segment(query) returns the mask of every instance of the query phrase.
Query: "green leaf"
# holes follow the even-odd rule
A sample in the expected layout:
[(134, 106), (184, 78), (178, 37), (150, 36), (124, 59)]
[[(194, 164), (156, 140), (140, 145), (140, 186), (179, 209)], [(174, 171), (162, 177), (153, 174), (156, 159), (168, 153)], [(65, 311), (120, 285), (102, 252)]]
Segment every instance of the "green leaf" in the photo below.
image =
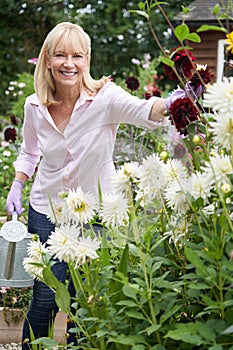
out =
[[(32, 341), (31, 344), (36, 345), (43, 345), (43, 349), (47, 349), (48, 350), (52, 349), (57, 348), (58, 344), (58, 342), (48, 337), (42, 337)], [(32, 349), (34, 348), (32, 345)], [(38, 348), (37, 346), (36, 349)]]
[(125, 314), (129, 317), (141, 320), (146, 320), (146, 319), (141, 312), (130, 310), (131, 311), (126, 311)]
[(224, 307), (226, 308), (233, 305), (233, 300), (231, 299), (227, 300), (226, 299), (223, 303)]
[(129, 250), (132, 255), (137, 257), (140, 256), (139, 253), (138, 247), (134, 244), (130, 243), (127, 245), (129, 246)]
[(145, 9), (145, 3), (144, 2), (140, 2), (139, 1), (138, 6), (141, 11), (144, 11)]
[(191, 12), (193, 8), (190, 9), (190, 8), (183, 5), (181, 5), (182, 10), (185, 15), (186, 15), (190, 12)]
[(161, 325), (152, 325), (147, 328), (145, 330), (148, 336), (149, 336), (153, 333), (160, 329), (161, 327)]
[(98, 339), (99, 338), (100, 338), (106, 335), (108, 335), (108, 331), (106, 330), (99, 330), (95, 333)]
[(186, 24), (182, 24), (180, 25), (179, 25), (175, 28), (174, 33), (178, 40), (182, 42), (184, 40), (185, 40), (190, 33), (189, 28)]
[(209, 276), (208, 275), (208, 271), (207, 273), (206, 268), (201, 260), (197, 254), (197, 252), (196, 252), (191, 249), (187, 247), (185, 247), (185, 254), (187, 258), (196, 268), (199, 274), (203, 277)]
[(52, 272), (50, 268), (51, 267), (45, 267), (43, 271), (43, 275), (44, 281), (49, 288), (56, 289), (57, 286), (59, 281), (57, 279)]
[(174, 67), (174, 63), (171, 59), (164, 57), (162, 57), (161, 60), (161, 62), (168, 66), (173, 67)]
[(225, 18), (232, 20), (232, 17), (230, 16), (226, 13), (222, 13), (219, 17), (219, 19), (227, 19)]
[(166, 350), (166, 349), (163, 345), (159, 344), (157, 344), (155, 345), (151, 347), (150, 346), (150, 350)]
[(122, 287), (124, 283), (128, 283), (127, 280), (128, 262), (129, 248), (128, 244), (126, 244), (122, 254), (118, 268), (115, 274), (116, 274), (116, 276), (120, 277), (120, 281), (118, 280), (114, 281), (114, 280), (111, 281), (110, 288), (112, 294), (116, 293), (115, 294), (113, 297), (113, 302), (116, 303), (123, 299), (122, 291)]
[(106, 236), (106, 230), (103, 229), (102, 232), (101, 247), (102, 247), (99, 253), (100, 255), (101, 260), (103, 264), (103, 266), (109, 266), (110, 264), (110, 256), (109, 252), (108, 243)]
[(197, 322), (197, 332), (205, 339), (210, 342), (214, 343), (216, 340), (216, 334), (210, 323), (206, 322)]
[(196, 30), (198, 32), (209, 31), (207, 30), (220, 31), (226, 33), (227, 33), (227, 30), (225, 28), (217, 26), (211, 25), (203, 25)]
[(130, 345), (132, 346), (138, 343), (142, 343), (142, 344), (146, 343), (143, 336), (133, 335), (128, 335), (130, 334), (125, 335), (123, 334), (118, 335), (120, 336), (115, 337), (111, 337), (108, 339), (108, 343), (109, 342), (117, 343), (125, 345)]
[(70, 312), (70, 308), (71, 300), (69, 292), (66, 285), (61, 282), (59, 282), (56, 290), (55, 299), (58, 306), (63, 312), (68, 313)]
[(80, 275), (80, 273), (78, 269), (75, 269), (72, 263), (68, 263), (69, 269), (71, 276), (74, 286), (75, 290), (78, 291), (80, 287), (80, 282), (81, 284), (82, 279)]
[(125, 246), (125, 248), (122, 255), (118, 269), (118, 271), (122, 272), (126, 277), (128, 270), (128, 263), (129, 247), (127, 243)]
[(121, 305), (131, 307), (138, 307), (138, 304), (131, 300), (122, 300), (118, 302), (117, 305)]
[(170, 338), (178, 341), (182, 341), (191, 344), (198, 345), (202, 345), (203, 341), (201, 337), (197, 335), (194, 335), (190, 333), (184, 333), (184, 331), (182, 330), (170, 330), (165, 336), (165, 338)]
[[(133, 281), (140, 285), (144, 290), (146, 287), (146, 283), (144, 279), (142, 278), (134, 278)], [(149, 274), (152, 272), (148, 269), (147, 268), (147, 273)]]
[(192, 50), (192, 47), (188, 46), (179, 46), (181, 47), (177, 47), (176, 50), (173, 51), (170, 57), (172, 57), (178, 52), (182, 50)]
[(220, 10), (221, 9), (219, 4), (217, 3), (213, 9), (211, 9), (212, 14), (215, 16), (217, 16), (219, 14)]
[(223, 334), (232, 334), (233, 332), (233, 326), (230, 326), (227, 328), (222, 332), (220, 333)]
[(141, 16), (142, 16), (148, 20), (149, 18), (148, 14), (146, 12), (139, 10), (129, 10), (129, 12), (136, 13)]
[(172, 308), (168, 307), (165, 313), (161, 316), (160, 321), (162, 323), (163, 323), (179, 310), (181, 307), (181, 305), (176, 305), (178, 306), (173, 306)]
[(123, 290), (124, 295), (125, 295), (135, 300), (137, 300), (137, 295), (139, 286), (137, 285), (127, 284), (129, 285), (124, 285)]
[(133, 350), (145, 350), (145, 346), (140, 344), (134, 346), (130, 349)]
[(188, 285), (188, 288), (193, 289), (201, 290), (202, 289), (207, 289), (211, 288), (206, 284), (204, 283), (192, 282), (194, 283), (190, 282)]
[(214, 345), (208, 348), (208, 350), (223, 350), (223, 348), (221, 344), (217, 344), (215, 345)]
[(219, 309), (220, 307), (220, 305), (218, 304), (219, 303), (213, 300), (207, 295), (202, 294), (201, 297), (204, 302), (207, 306), (205, 309)]
[(201, 41), (201, 39), (199, 35), (195, 33), (191, 33), (185, 38), (188, 40), (196, 43), (200, 43)]
[(84, 321), (93, 322), (98, 322), (99, 318), (98, 320), (98, 317), (87, 317), (83, 318)]

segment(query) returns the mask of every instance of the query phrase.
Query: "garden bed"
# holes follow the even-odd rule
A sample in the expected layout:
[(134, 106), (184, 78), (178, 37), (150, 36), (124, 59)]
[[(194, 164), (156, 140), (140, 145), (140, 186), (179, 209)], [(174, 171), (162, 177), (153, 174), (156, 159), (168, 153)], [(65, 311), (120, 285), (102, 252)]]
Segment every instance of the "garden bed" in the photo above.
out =
[[(17, 323), (16, 324), (12, 322), (9, 324), (5, 321), (3, 311), (1, 307), (0, 310), (0, 344), (20, 343), (22, 334), (23, 320), (21, 320)], [(65, 343), (65, 339), (64, 336), (66, 332), (66, 316), (63, 312), (59, 312), (56, 318), (55, 323), (54, 335), (54, 339), (62, 343)]]

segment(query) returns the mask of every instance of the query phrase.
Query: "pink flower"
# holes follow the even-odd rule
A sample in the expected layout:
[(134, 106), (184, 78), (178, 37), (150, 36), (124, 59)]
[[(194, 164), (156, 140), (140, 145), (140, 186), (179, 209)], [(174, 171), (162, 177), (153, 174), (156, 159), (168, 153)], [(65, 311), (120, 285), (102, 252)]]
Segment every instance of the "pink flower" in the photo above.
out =
[(6, 287), (1, 287), (1, 293), (4, 293), (2, 294), (7, 293), (7, 290), (10, 288)]
[(28, 63), (30, 63), (36, 65), (38, 60), (38, 58), (30, 58), (32, 59), (28, 59)]
[(9, 142), (8, 142), (4, 140), (1, 142), (1, 146), (4, 147), (8, 147), (9, 146)]
[(139, 65), (140, 64), (140, 60), (136, 59), (137, 58), (132, 58), (131, 62), (136, 65)]

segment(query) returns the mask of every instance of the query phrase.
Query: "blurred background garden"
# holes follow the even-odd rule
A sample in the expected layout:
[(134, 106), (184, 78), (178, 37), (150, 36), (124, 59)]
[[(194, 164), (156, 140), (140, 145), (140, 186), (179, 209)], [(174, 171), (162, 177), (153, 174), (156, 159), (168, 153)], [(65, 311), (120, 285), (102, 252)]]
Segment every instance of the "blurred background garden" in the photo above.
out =
[[(0, 43), (1, 47), (0, 66), (0, 98), (0, 138), (1, 142), (0, 149), (0, 215), (4, 220), (6, 215), (5, 202), (14, 175), (13, 162), (17, 156), (21, 139), (21, 130), (23, 118), (23, 108), (25, 97), (33, 92), (33, 74), (39, 50), (46, 35), (54, 25), (61, 21), (70, 21), (78, 23), (85, 28), (92, 40), (92, 75), (97, 79), (103, 75), (111, 75), (115, 81), (127, 88), (125, 81), (128, 76), (135, 76), (139, 79), (140, 87), (135, 93), (142, 98), (146, 91), (145, 87), (149, 86), (149, 94), (164, 92), (164, 94), (175, 86), (174, 82), (164, 75), (163, 67), (159, 60), (160, 49), (155, 43), (145, 19), (129, 11), (138, 7), (138, 0), (113, 0), (109, 1), (83, 0), (31, 0), (27, 1), (9, 0), (1, 0), (0, 13)], [(121, 154), (137, 153), (143, 149), (153, 149), (157, 147), (154, 143), (155, 136), (138, 128), (121, 126), (119, 134), (118, 144)], [(151, 14), (152, 21), (156, 26), (156, 32), (162, 45), (167, 48), (175, 45), (175, 39), (164, 18), (156, 10)], [(165, 7), (167, 15), (171, 19), (181, 11), (181, 5), (191, 4), (190, 0), (179, 0), (166, 3)], [(30, 188), (30, 181), (24, 188), (24, 206), (27, 210), (27, 205)], [(121, 162), (120, 156), (115, 160)]]

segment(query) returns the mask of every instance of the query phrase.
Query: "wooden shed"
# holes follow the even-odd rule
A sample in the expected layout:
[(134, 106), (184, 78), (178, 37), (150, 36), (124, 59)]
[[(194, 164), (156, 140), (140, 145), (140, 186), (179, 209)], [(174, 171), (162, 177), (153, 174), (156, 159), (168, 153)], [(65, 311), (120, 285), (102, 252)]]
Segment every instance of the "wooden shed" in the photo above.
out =
[[(192, 42), (185, 43), (193, 48), (193, 53), (196, 58), (196, 62), (203, 65), (207, 64), (209, 69), (215, 74), (215, 80), (221, 80), (223, 76), (233, 76), (233, 69), (230, 61), (233, 57), (226, 49), (226, 45), (225, 41), (226, 37), (225, 33), (219, 31), (210, 30), (198, 33), (201, 38), (201, 43), (197, 44)], [(220, 7), (220, 13), (226, 12), (226, 8), (222, 8), (223, 1), (207, 0), (194, 0), (188, 7), (192, 10), (186, 15), (179, 13), (174, 19), (174, 24), (178, 25), (184, 20), (189, 27), (191, 32), (194, 31), (201, 26), (205, 24), (219, 26), (219, 24), (212, 11), (218, 3)], [(230, 32), (233, 30), (233, 24), (232, 20), (224, 20), (223, 23), (225, 28)], [(227, 8), (227, 2), (229, 5), (229, 0), (224, 0)], [(233, 16), (233, 13), (228, 13), (228, 15)], [(231, 5), (231, 12), (232, 10), (232, 3)]]

